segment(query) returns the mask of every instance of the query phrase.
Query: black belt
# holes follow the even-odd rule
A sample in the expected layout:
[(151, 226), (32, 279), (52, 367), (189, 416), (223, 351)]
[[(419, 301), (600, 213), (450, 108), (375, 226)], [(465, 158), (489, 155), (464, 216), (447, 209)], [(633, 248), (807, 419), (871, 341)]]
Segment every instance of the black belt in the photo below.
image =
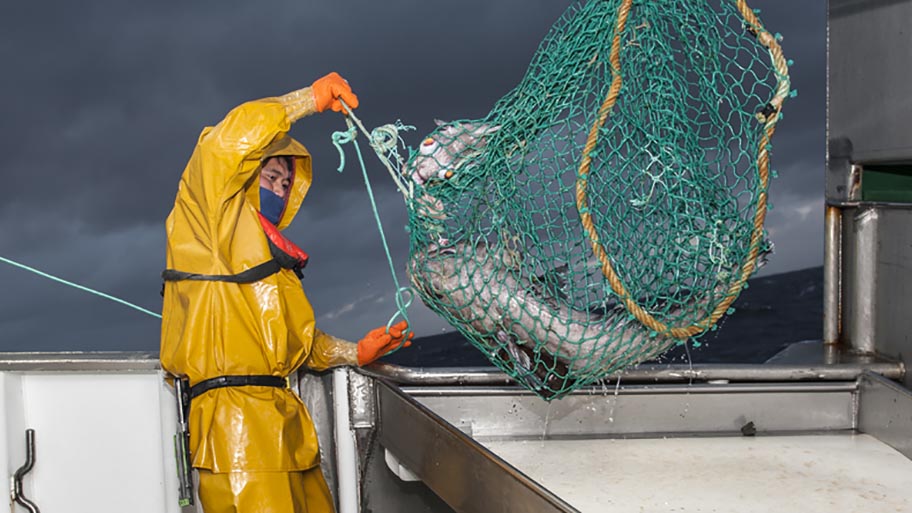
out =
[(193, 385), (190, 389), (190, 393), (191, 399), (213, 389), (225, 387), (250, 386), (260, 386), (280, 388), (286, 388), (288, 385), (286, 378), (268, 375), (241, 375), (237, 376), (221, 376), (205, 380)]

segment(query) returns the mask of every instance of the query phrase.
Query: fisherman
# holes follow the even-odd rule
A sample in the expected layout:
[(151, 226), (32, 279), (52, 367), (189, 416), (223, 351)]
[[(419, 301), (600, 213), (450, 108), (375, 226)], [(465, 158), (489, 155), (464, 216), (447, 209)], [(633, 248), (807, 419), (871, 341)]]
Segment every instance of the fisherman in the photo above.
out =
[(199, 477), (198, 494), (205, 512), (332, 512), (333, 500), (321, 471), (318, 442), (313, 422), (300, 398), (288, 387), (287, 377), (303, 365), (317, 371), (343, 365), (367, 365), (397, 347), (411, 345), (406, 323), (374, 329), (355, 345), (317, 330), (313, 310), (299, 283), (300, 270), (307, 264), (307, 254), (280, 233), (294, 218), (312, 182), (311, 156), (304, 146), (286, 135), (292, 123), (306, 116), (328, 110), (341, 112), (343, 100), (353, 110), (359, 102), (345, 79), (332, 72), (307, 87), (282, 96), (247, 102), (235, 108), (215, 127), (205, 128), (182, 175), (173, 209), (166, 222), (167, 249), (160, 357), (163, 370), (189, 381), (192, 398), (189, 411), (190, 453)]

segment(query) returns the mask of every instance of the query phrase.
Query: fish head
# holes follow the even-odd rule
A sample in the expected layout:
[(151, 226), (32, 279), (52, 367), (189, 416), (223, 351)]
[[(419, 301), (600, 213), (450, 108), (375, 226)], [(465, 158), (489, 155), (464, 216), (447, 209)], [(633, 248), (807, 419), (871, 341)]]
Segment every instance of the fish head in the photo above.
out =
[(405, 172), (417, 185), (422, 185), (452, 180), (457, 177), (467, 164), (482, 154), (487, 145), (488, 137), (501, 127), (479, 122), (458, 122), (446, 123), (439, 120), (435, 120), (439, 128), (425, 138), (406, 166)]

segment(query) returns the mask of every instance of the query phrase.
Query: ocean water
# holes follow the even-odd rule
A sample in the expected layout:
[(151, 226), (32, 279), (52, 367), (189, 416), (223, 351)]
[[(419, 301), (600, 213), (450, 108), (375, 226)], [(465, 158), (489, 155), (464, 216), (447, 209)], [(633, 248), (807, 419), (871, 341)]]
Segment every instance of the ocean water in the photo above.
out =
[[(762, 363), (792, 343), (808, 340), (820, 340), (822, 336), (823, 310), (823, 267), (816, 267), (802, 270), (751, 279), (748, 286), (734, 303), (735, 312), (723, 318), (717, 329), (706, 334), (698, 340), (699, 346), (689, 346), (692, 363)], [(386, 362), (412, 367), (491, 366), (485, 355), (454, 330), (443, 334), (417, 338), (408, 350), (397, 352), (384, 358)], [(666, 363), (686, 363), (688, 359), (685, 346), (677, 346), (672, 348), (655, 361)]]

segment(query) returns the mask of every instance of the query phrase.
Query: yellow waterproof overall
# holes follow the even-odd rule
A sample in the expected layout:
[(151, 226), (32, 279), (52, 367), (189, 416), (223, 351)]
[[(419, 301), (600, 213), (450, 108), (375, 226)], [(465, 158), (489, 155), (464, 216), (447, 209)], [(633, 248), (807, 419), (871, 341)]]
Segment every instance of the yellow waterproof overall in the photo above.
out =
[[(235, 275), (273, 258), (257, 214), (259, 207), (259, 169), (263, 158), (282, 155), (295, 156), (294, 176), (279, 227), (286, 228), (298, 210), (312, 180), (311, 158), (304, 146), (285, 135), (294, 121), (315, 111), (310, 87), (285, 96), (248, 102), (232, 110), (217, 126), (204, 129), (182, 176), (173, 209), (167, 219), (167, 268), (188, 272), (213, 275)], [(294, 272), (284, 269), (249, 285), (218, 281), (172, 281), (165, 284), (160, 358), (164, 369), (174, 375), (189, 378), (191, 385), (213, 377), (235, 375), (269, 375), (285, 377), (303, 365), (315, 370), (356, 362), (354, 347), (315, 329), (313, 311)], [(289, 388), (246, 386), (211, 389), (192, 400), (189, 418), (192, 465), (199, 470), (199, 494), (205, 513), (238, 512), (332, 512), (334, 502), (321, 473), (318, 443), (313, 422), (299, 397)]]

